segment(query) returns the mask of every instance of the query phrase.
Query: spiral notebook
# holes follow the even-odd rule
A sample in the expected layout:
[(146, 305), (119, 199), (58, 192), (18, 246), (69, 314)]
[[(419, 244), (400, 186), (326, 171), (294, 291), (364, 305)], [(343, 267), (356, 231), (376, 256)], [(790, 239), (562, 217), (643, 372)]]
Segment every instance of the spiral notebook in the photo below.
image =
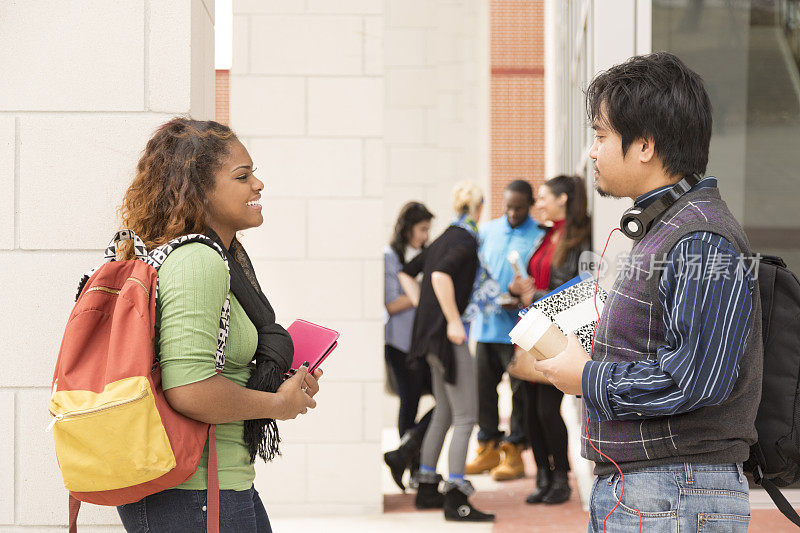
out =
[[(595, 295), (596, 281), (588, 275), (579, 275), (541, 298), (520, 313), (521, 319), (509, 335), (513, 343), (519, 345), (526, 350), (536, 349), (545, 357), (553, 357), (559, 352), (551, 353), (559, 347), (566, 344), (566, 334), (571, 332), (576, 334), (587, 353), (591, 350), (592, 337), (598, 314), (602, 312), (607, 296), (606, 290), (597, 287), (597, 309), (595, 309)], [(526, 317), (530, 312), (531, 316)]]

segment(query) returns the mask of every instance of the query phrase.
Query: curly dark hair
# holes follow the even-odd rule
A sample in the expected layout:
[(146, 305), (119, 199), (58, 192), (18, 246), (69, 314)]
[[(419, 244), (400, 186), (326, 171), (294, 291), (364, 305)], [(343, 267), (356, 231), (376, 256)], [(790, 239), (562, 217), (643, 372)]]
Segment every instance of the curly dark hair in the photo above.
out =
[[(230, 143), (238, 138), (229, 127), (214, 121), (200, 121), (178, 116), (158, 128), (147, 144), (137, 166), (136, 176), (126, 192), (119, 210), (123, 228), (131, 229), (143, 240), (148, 249), (152, 249), (176, 237), (187, 234), (204, 232), (208, 225), (208, 197), (214, 186), (214, 174), (229, 155)], [(126, 241), (122, 246), (125, 260), (134, 257), (132, 241)]]

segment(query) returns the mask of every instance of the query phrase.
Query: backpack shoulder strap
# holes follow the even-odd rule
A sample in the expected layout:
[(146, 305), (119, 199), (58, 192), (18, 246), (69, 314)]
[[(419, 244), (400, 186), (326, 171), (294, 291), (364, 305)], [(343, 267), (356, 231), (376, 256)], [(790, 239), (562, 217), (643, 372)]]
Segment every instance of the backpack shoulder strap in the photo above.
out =
[(137, 258), (143, 260), (147, 257), (148, 252), (144, 243), (138, 235), (133, 230), (127, 229), (122, 229), (115, 234), (105, 251), (105, 256), (106, 262), (115, 261), (117, 252), (116, 247), (120, 242), (127, 240), (133, 240), (134, 244), (134, 252)]
[[(207, 236), (200, 234), (190, 234), (178, 237), (150, 251), (143, 260), (158, 271), (168, 257), (173, 251), (181, 246), (194, 242), (202, 243), (217, 251), (225, 264), (226, 270), (230, 271), (228, 261), (221, 247)], [(219, 324), (218, 343), (215, 358), (215, 367), (217, 372), (221, 372), (224, 367), (225, 361), (225, 348), (229, 331), (230, 315), (230, 295), (228, 294), (222, 308)], [(156, 286), (156, 299), (158, 296), (158, 280)]]
[(785, 268), (786, 266), (782, 259), (774, 256), (762, 256), (759, 261), (758, 274), (758, 280), (762, 304), (762, 339), (765, 345), (769, 337), (771, 318), (774, 296), (775, 285), (777, 274), (777, 269), (781, 267)]
[[(137, 234), (133, 230), (127, 229), (122, 229), (113, 236), (105, 251), (105, 263), (117, 261), (117, 245), (123, 241), (130, 240), (134, 241), (134, 252), (137, 259), (145, 260), (148, 254), (145, 244)], [(85, 286), (91, 277), (102, 265), (100, 265), (86, 272), (82, 277), (79, 284), (75, 299), (77, 301)]]
[(789, 502), (776, 486), (768, 479), (762, 479), (760, 485), (766, 490), (770, 497), (783, 515), (800, 528), (800, 517)]

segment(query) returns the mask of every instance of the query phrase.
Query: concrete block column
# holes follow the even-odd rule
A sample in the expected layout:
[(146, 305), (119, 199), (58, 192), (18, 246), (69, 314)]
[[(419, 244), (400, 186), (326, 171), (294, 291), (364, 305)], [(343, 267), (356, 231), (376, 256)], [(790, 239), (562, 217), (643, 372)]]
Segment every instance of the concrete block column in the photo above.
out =
[(486, 58), (488, 47), (488, 17), (484, 3), (473, 0), (436, 0), (432, 1), (386, 0), (385, 58), (386, 66), (386, 176), (384, 190), (384, 232), (389, 233), (401, 205), (409, 200), (423, 201), (435, 214), (432, 236), (438, 235), (452, 219), (450, 195), (453, 186), (457, 181), (472, 180), (482, 185), (488, 194), (489, 177), (486, 165), (488, 150), (488, 96), (485, 91), (488, 69)]
[[(102, 261), (102, 251), (118, 225), (116, 210), (135, 171), (136, 161), (154, 129), (174, 115), (189, 114), (201, 119), (213, 117), (213, 0), (133, 0), (125, 2), (81, 0), (65, 3), (38, 1), (6, 3), (0, 22), (0, 55), (5, 72), (0, 78), (0, 280), (5, 288), (2, 306), (11, 311), (0, 327), (10, 361), (0, 379), (0, 420), (7, 433), (0, 450), (0, 531), (62, 531), (67, 521), (67, 494), (58, 471), (52, 436), (44, 432), (50, 418), (47, 409), (51, 377), (66, 321), (81, 274)], [(87, 531), (122, 531), (116, 509), (85, 505), (79, 521)]]

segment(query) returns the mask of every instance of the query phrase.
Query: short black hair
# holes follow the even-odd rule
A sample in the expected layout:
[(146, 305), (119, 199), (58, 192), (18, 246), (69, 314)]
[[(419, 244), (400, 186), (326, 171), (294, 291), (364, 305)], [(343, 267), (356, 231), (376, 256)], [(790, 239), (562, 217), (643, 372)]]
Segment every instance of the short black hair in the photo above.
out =
[(597, 75), (587, 89), (586, 99), (588, 118), (593, 125), (604, 118), (607, 125), (621, 136), (623, 154), (626, 154), (632, 142), (638, 138), (653, 140), (656, 153), (663, 164), (664, 170), (669, 174), (685, 176), (695, 174), (702, 176), (706, 171), (712, 127), (712, 106), (701, 77), (689, 68), (675, 55), (665, 52), (657, 52), (647, 55), (635, 56)]
[(519, 193), (525, 196), (528, 201), (532, 204), (534, 203), (533, 190), (531, 185), (527, 181), (523, 180), (514, 180), (507, 185), (505, 189), (511, 191)]

